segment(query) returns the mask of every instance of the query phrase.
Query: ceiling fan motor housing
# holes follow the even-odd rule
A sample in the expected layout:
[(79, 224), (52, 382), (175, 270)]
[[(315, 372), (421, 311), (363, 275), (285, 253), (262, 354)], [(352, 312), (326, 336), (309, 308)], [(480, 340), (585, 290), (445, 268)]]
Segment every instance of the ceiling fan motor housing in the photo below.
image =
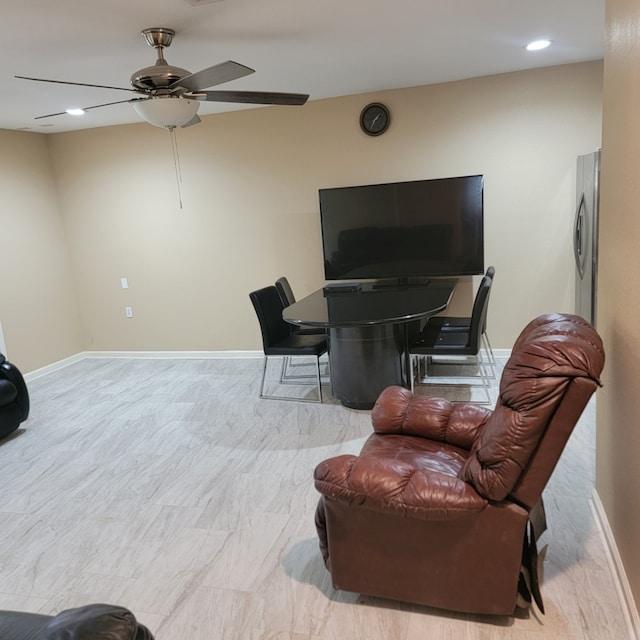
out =
[(176, 81), (190, 74), (190, 72), (182, 68), (166, 64), (165, 59), (160, 59), (155, 65), (138, 70), (131, 77), (131, 83), (134, 88), (146, 91), (158, 89), (166, 89)]
[(173, 37), (175, 36), (175, 31), (172, 29), (161, 27), (144, 28), (141, 32), (141, 34), (145, 39), (149, 46), (156, 48), (157, 47), (167, 47), (171, 45)]
[(153, 27), (142, 30), (141, 34), (146, 40), (148, 45), (157, 50), (158, 59), (154, 65), (141, 69), (133, 73), (130, 80), (133, 87), (145, 91), (160, 89), (168, 89), (173, 83), (190, 74), (188, 70), (168, 64), (163, 55), (163, 49), (171, 45), (175, 31), (167, 28)]

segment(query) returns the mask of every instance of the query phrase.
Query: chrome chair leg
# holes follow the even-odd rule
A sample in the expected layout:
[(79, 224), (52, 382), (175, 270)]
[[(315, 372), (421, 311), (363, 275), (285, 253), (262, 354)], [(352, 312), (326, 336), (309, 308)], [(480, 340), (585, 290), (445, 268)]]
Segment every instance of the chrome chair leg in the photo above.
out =
[(481, 336), (483, 342), (485, 346), (485, 350), (487, 353), (492, 366), (496, 368), (496, 361), (494, 353), (490, 342), (488, 336), (488, 335), (485, 331)]
[[(320, 372), (320, 359), (316, 357), (316, 373), (313, 375), (300, 376), (306, 378), (315, 378), (317, 392), (318, 396), (318, 400), (304, 398), (287, 396), (267, 395), (264, 390), (269, 356), (265, 356), (259, 397), (262, 399), (267, 399), (302, 402), (313, 403), (322, 403), (322, 384)], [(283, 381), (283, 372), (286, 366), (286, 357), (283, 357), (283, 361), (281, 366), (280, 381), (283, 384), (296, 384), (294, 380)], [(298, 382), (297, 384), (309, 386), (308, 383)]]
[[(490, 372), (488, 366), (480, 352), (475, 356), (473, 356), (473, 362), (444, 361), (440, 363), (436, 362), (435, 364), (443, 364), (464, 367), (475, 366), (477, 370), (476, 375), (463, 376), (429, 375), (428, 364), (425, 360), (431, 359), (425, 356), (411, 354), (417, 359), (417, 384), (414, 380), (413, 376), (411, 380), (411, 390), (415, 393), (416, 385), (422, 387), (427, 387), (431, 386), (435, 388), (447, 389), (463, 389), (482, 388), (485, 396), (487, 400), (452, 400), (453, 403), (462, 403), (484, 405), (491, 405), (492, 401), (490, 393), (491, 387), (491, 380), (495, 378)], [(447, 379), (456, 377), (467, 378), (467, 379), (474, 378), (480, 379), (478, 383), (466, 382), (438, 382), (436, 378), (443, 378)], [(420, 365), (424, 363), (424, 370)]]
[(319, 398), (318, 402), (322, 404), (322, 385), (320, 367), (320, 359), (316, 358), (317, 385), (318, 395)]
[[(294, 358), (290, 356), (283, 356), (283, 365), (281, 369), (280, 380), (279, 380), (281, 384), (299, 384), (300, 379), (309, 379), (315, 377), (315, 374), (305, 374), (295, 373), (292, 369), (303, 367), (307, 367), (310, 365), (306, 362), (294, 362)], [(328, 372), (323, 381), (327, 384), (330, 384), (330, 375)], [(327, 368), (328, 366), (328, 360), (327, 362)]]

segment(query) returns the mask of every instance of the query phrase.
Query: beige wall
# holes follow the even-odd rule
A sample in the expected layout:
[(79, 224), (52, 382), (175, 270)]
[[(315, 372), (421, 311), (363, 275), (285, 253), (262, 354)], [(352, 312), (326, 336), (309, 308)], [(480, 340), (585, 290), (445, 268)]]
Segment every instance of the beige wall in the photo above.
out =
[[(497, 272), (490, 313), (490, 331), (495, 347), (508, 347), (527, 320), (543, 312), (573, 309), (573, 274), (571, 238), (575, 183), (575, 158), (600, 146), (602, 63), (594, 62), (482, 78), (446, 84), (312, 102), (301, 108), (261, 108), (206, 117), (200, 125), (177, 132), (181, 166), (183, 210), (179, 209), (169, 133), (144, 123), (50, 136), (53, 162), (77, 277), (82, 320), (88, 349), (127, 349), (228, 350), (260, 348), (259, 330), (247, 293), (287, 274), (298, 297), (323, 285), (317, 190), (322, 187), (482, 173), (485, 177), (486, 227), (486, 263), (495, 265)], [(360, 109), (373, 99), (384, 101), (393, 113), (389, 132), (378, 138), (366, 137), (357, 126)], [(467, 282), (459, 296), (467, 305), (473, 282)], [(129, 291), (119, 289), (122, 276), (129, 278)], [(134, 319), (125, 318), (124, 305), (133, 307)]]
[(0, 210), (1, 265), (0, 284), (0, 318), (8, 357), (26, 372), (74, 354), (83, 349), (83, 344), (70, 262), (48, 151), (48, 141), (45, 135), (12, 131), (0, 131), (0, 192), (2, 199)]
[[(20, 132), (0, 132), (0, 157), (18, 175), (4, 191), (9, 204), (1, 213), (3, 237), (29, 268), (16, 274), (15, 284), (2, 283), (2, 322), (10, 355), (28, 370), (82, 350), (233, 350), (261, 348), (258, 327), (247, 293), (286, 274), (299, 297), (323, 284), (317, 190), (323, 187), (479, 173), (485, 174), (486, 232), (486, 263), (496, 265), (497, 273), (490, 311), (490, 333), (495, 347), (509, 347), (522, 326), (538, 313), (573, 309), (571, 232), (574, 204), (575, 157), (600, 146), (602, 64), (595, 62), (480, 78), (439, 85), (317, 101), (300, 108), (262, 108), (205, 117), (202, 124), (177, 132), (181, 168), (183, 209), (179, 208), (170, 134), (145, 123), (46, 136)], [(378, 139), (365, 136), (357, 127), (360, 108), (373, 99), (385, 101), (392, 111), (390, 131)], [(461, 287), (453, 311), (467, 309), (475, 282), (467, 281)], [(75, 308), (66, 249), (70, 252), (78, 304)], [(25, 221), (18, 227), (12, 222), (17, 210)], [(126, 319), (124, 306), (132, 306), (135, 317)], [(128, 277), (129, 290), (120, 288), (120, 277)], [(63, 214), (66, 242), (60, 225), (59, 210)], [(84, 335), (79, 339), (78, 318)]]
[(640, 448), (640, 395), (637, 390), (640, 377), (640, 331), (637, 320), (640, 314), (640, 261), (638, 257), (638, 241), (640, 234), (640, 88), (638, 77), (640, 66), (640, 8), (636, 0), (607, 0), (607, 22), (604, 82), (602, 186), (601, 197), (598, 329), (604, 339), (607, 357), (604, 376), (604, 388), (598, 393), (597, 414), (597, 447), (596, 485), (634, 593), (636, 605), (640, 608), (640, 484), (640, 467), (636, 458)]

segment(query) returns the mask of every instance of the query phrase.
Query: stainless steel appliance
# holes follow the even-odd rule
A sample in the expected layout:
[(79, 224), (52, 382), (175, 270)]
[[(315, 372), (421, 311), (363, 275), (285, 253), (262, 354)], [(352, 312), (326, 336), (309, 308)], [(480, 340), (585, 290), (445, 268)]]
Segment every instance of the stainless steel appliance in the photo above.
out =
[(600, 150), (591, 153), (577, 158), (576, 209), (573, 236), (574, 254), (576, 267), (575, 282), (575, 313), (586, 319), (595, 327), (596, 321), (597, 292), (598, 230), (599, 196)]

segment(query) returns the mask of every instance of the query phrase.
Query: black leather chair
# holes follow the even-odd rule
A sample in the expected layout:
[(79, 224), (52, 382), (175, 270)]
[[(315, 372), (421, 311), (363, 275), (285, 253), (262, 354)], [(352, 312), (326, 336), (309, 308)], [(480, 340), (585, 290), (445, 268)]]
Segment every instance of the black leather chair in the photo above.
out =
[[(427, 320), (424, 328), (430, 332), (450, 331), (457, 332), (469, 332), (471, 321), (471, 317), (433, 316)], [(483, 348), (489, 362), (493, 369), (495, 375), (495, 368), (496, 362), (492, 347), (487, 332), (487, 313), (485, 317), (481, 332), (481, 336), (483, 344)], [(485, 275), (491, 279), (491, 285), (493, 285), (495, 270), (494, 266), (489, 266), (486, 271)]]
[[(410, 339), (409, 350), (413, 360), (417, 360), (417, 371), (420, 382), (435, 385), (445, 385), (434, 376), (429, 377), (429, 363), (433, 357), (457, 357), (464, 356), (466, 362), (460, 361), (455, 364), (463, 368), (471, 364), (478, 372), (471, 376), (464, 374), (445, 375), (447, 379), (452, 378), (453, 382), (446, 383), (446, 386), (463, 387), (482, 386), (487, 400), (480, 404), (491, 404), (491, 398), (489, 392), (491, 375), (481, 354), (482, 344), (482, 328), (486, 323), (486, 316), (492, 280), (489, 276), (485, 275), (480, 284), (475, 298), (469, 328), (465, 331), (449, 331), (444, 329), (437, 331), (427, 327)], [(422, 377), (420, 363), (425, 361), (425, 378)], [(479, 378), (480, 383), (467, 381), (471, 377)], [(412, 376), (412, 390), (414, 387), (414, 376)], [(464, 383), (460, 378), (466, 379)]]
[(143, 625), (138, 623), (133, 613), (126, 608), (105, 604), (93, 604), (66, 610), (54, 616), (16, 611), (0, 611), (0, 639), (5, 640), (153, 640), (153, 634)]
[(296, 298), (290, 285), (287, 278), (283, 276), (276, 280), (275, 285), (282, 302), (285, 307), (290, 306), (296, 302)]
[[(260, 324), (264, 353), (265, 357), (259, 398), (268, 399), (291, 400), (307, 402), (322, 402), (322, 384), (320, 370), (320, 358), (327, 350), (327, 342), (324, 334), (320, 335), (292, 333), (289, 324), (283, 320), (282, 313), (284, 306), (275, 286), (271, 285), (249, 293), (250, 297)], [(269, 357), (282, 357), (282, 370), (280, 380), (281, 384), (303, 384), (309, 378), (315, 378), (315, 383), (317, 390), (317, 400), (305, 398), (280, 395), (266, 395), (265, 390), (265, 384)], [(315, 376), (285, 376), (286, 360), (302, 356), (315, 358)]]
[(0, 438), (3, 438), (18, 428), (19, 424), (28, 418), (30, 406), (28, 390), (22, 374), (16, 366), (7, 361), (5, 356), (0, 352)]
[[(296, 299), (292, 289), (286, 277), (282, 276), (276, 280), (275, 285), (283, 305), (285, 307), (293, 305), (296, 301)], [(314, 327), (307, 325), (293, 326), (295, 325), (289, 325), (290, 329), (293, 333), (313, 335), (326, 335), (326, 330), (321, 327)]]

